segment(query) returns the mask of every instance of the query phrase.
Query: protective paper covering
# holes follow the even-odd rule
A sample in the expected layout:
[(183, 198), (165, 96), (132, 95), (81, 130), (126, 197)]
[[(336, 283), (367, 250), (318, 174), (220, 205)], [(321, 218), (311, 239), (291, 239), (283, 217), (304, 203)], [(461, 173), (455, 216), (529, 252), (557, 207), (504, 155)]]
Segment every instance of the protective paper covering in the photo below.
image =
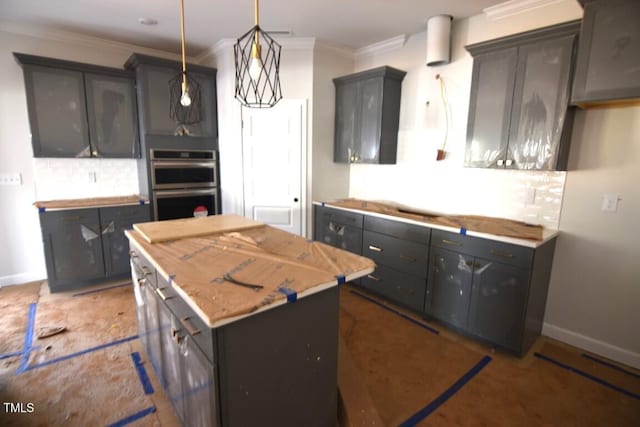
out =
[(405, 210), (400, 207), (389, 204), (353, 199), (334, 200), (327, 205), (383, 214), (423, 222), (427, 224), (434, 224), (492, 234), (531, 240), (542, 240), (543, 234), (543, 227), (539, 225), (533, 225), (518, 221), (508, 219), (470, 215), (448, 215), (432, 214), (424, 212)]
[[(138, 231), (125, 231), (130, 240), (147, 255), (163, 276), (170, 277), (173, 286), (210, 327), (216, 327), (224, 320), (250, 313), (273, 304), (286, 302), (289, 294), (296, 292), (299, 299), (305, 291), (313, 292), (314, 288), (336, 286), (343, 275), (349, 280), (372, 272), (375, 264), (369, 259), (337, 249), (319, 242), (308, 241), (298, 236), (265, 225), (257, 228), (202, 237), (194, 237), (150, 244)], [(224, 279), (226, 275), (236, 281), (264, 287), (258, 290), (236, 284)]]

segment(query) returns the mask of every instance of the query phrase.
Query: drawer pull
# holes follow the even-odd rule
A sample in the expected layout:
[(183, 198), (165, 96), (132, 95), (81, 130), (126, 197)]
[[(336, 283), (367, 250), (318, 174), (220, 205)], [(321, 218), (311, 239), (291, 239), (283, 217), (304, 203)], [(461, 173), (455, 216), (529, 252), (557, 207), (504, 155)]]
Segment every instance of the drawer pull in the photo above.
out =
[(148, 272), (148, 268), (144, 266), (141, 267), (142, 272), (145, 277), (150, 275), (153, 273), (149, 271)]
[(370, 250), (377, 252), (381, 252), (384, 250), (381, 248), (373, 245), (369, 245), (368, 248)]
[(368, 278), (375, 281), (380, 281), (381, 279), (371, 274), (370, 274), (366, 276), (368, 277)]
[(181, 322), (183, 326), (191, 336), (194, 336), (200, 334), (200, 330), (195, 328), (191, 322), (190, 317), (186, 317), (181, 319)]
[(400, 258), (403, 260), (410, 262), (416, 262), (417, 260), (416, 258), (400, 254)]
[(165, 294), (162, 288), (156, 288), (156, 292), (163, 301), (165, 301), (172, 298), (172, 296), (169, 296)]
[(65, 216), (61, 218), (63, 222), (79, 221), (82, 217), (78, 215), (74, 216)]
[(512, 258), (515, 256), (511, 253), (495, 250), (491, 250), (491, 254), (502, 257), (507, 258)]
[(462, 246), (462, 243), (445, 239), (441, 239), (442, 243), (449, 245), (460, 246)]
[(131, 250), (130, 252), (129, 250), (129, 254), (131, 258), (138, 258), (138, 256), (135, 251)]

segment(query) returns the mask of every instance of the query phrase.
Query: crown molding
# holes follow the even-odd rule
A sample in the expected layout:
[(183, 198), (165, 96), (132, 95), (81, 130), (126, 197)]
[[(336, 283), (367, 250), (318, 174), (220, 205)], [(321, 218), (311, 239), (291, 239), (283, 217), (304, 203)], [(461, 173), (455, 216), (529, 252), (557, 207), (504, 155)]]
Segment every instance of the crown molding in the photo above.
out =
[(483, 9), (483, 11), (489, 20), (497, 20), (525, 12), (552, 4), (561, 2), (565, 0), (511, 0)]
[(136, 52), (174, 60), (181, 60), (181, 56), (178, 54), (133, 44), (125, 43), (77, 33), (49, 29), (44, 27), (19, 24), (8, 21), (0, 21), (0, 31), (25, 36), (46, 40), (86, 47), (102, 49), (106, 48), (131, 52)]
[(353, 60), (355, 55), (355, 49), (322, 40), (316, 40), (316, 43), (314, 47), (314, 51), (319, 51), (331, 54), (340, 57), (347, 59)]
[(401, 35), (378, 42), (364, 47), (359, 49), (355, 50), (354, 54), (356, 58), (359, 57), (374, 55), (392, 51), (402, 48), (405, 44), (407, 38), (405, 34), (401, 34)]

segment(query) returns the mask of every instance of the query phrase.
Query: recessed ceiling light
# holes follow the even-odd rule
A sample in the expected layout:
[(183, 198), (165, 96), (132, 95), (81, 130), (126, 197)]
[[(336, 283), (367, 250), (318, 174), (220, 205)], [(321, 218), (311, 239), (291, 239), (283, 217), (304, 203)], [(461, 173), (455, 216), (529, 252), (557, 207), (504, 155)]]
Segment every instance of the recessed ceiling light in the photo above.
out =
[(155, 19), (151, 18), (140, 17), (138, 20), (139, 23), (143, 25), (151, 26), (159, 24), (157, 23), (159, 22)]

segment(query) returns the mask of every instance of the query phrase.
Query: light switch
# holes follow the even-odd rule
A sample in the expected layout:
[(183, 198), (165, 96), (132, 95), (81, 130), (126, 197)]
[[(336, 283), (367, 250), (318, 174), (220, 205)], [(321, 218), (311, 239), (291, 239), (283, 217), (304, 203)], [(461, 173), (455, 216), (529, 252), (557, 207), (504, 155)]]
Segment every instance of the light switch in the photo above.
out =
[(616, 212), (617, 210), (617, 206), (618, 202), (620, 199), (618, 195), (616, 194), (604, 194), (602, 199), (601, 210), (605, 212)]

